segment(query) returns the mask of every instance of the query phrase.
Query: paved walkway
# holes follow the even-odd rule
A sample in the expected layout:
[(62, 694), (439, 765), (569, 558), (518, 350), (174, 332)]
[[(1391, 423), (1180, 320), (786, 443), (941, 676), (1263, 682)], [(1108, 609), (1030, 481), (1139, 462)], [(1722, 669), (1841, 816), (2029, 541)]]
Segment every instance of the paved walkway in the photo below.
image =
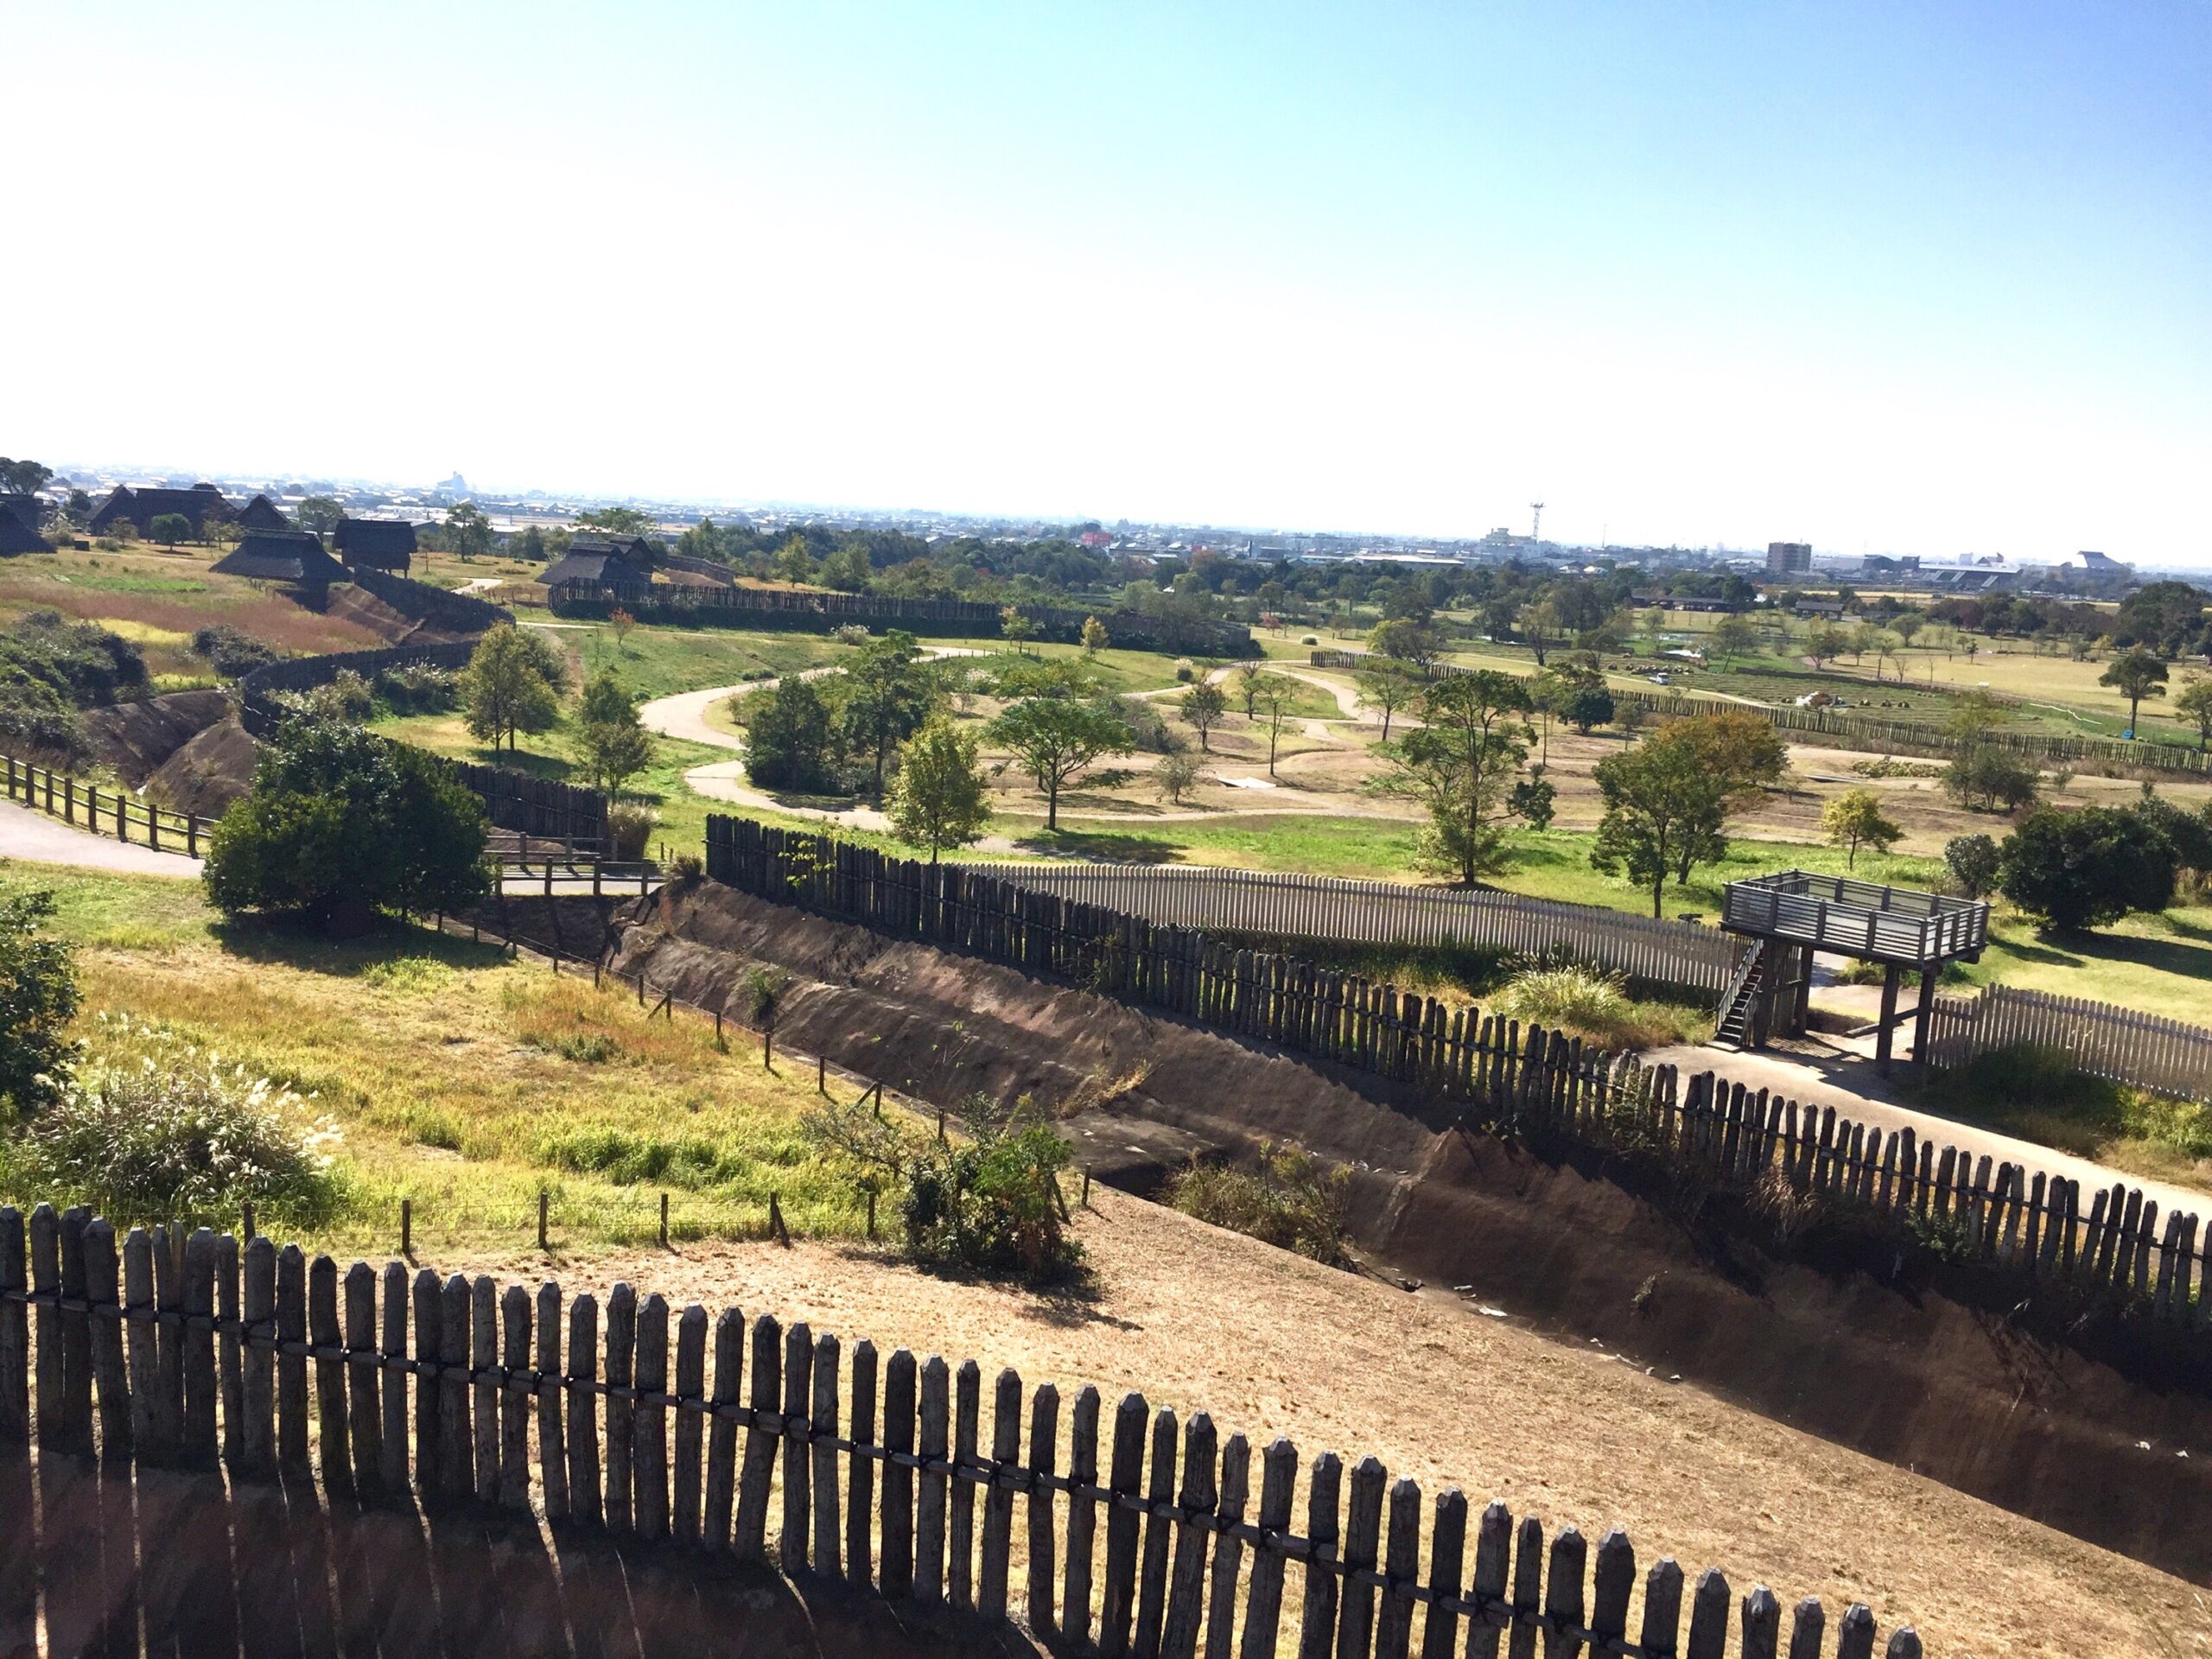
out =
[(1707, 1070), (1752, 1089), (1764, 1088), (1800, 1103), (1834, 1107), (1840, 1114), (1886, 1133), (1910, 1127), (1917, 1137), (2004, 1162), (2080, 1181), (2083, 1186), (2085, 1214), (2090, 1190), (2120, 1182), (2141, 1191), (2163, 1211), (2212, 1215), (2212, 1194), (2110, 1169), (2094, 1162), (1917, 1106), (1904, 1104), (1913, 1085), (1910, 1062), (1899, 1058), (1890, 1079), (1880, 1078), (1872, 1060), (1841, 1043), (1814, 1038), (1787, 1050), (1731, 1051), (1705, 1045), (1681, 1045), (1648, 1052), (1641, 1057), (1647, 1065), (1674, 1065), (1686, 1076)]
[(196, 879), (202, 868), (200, 860), (92, 834), (15, 804), (0, 802), (0, 857), (125, 873)]

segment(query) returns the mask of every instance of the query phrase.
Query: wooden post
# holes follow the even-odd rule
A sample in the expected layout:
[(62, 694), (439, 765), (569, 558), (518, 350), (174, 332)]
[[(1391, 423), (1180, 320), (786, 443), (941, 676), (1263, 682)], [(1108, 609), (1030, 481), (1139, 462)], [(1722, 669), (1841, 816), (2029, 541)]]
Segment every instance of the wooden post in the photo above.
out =
[(620, 1281), (611, 1288), (607, 1308), (605, 1430), (606, 1433), (604, 1512), (607, 1527), (626, 1531), (634, 1524), (634, 1359), (637, 1330), (637, 1301), (633, 1288)]
[(817, 1092), (826, 1096), (826, 1055), (817, 1054)]
[(666, 1249), (669, 1246), (669, 1196), (664, 1190), (659, 1194), (658, 1209), (658, 1240), (660, 1248)]
[(1891, 1072), (1894, 1028), (1902, 971), (1897, 963), (1885, 963), (1877, 1042), (1877, 1063), (1878, 1074), (1886, 1077)]
[(550, 1196), (546, 1188), (541, 1187), (537, 1198), (537, 1247), (542, 1252), (550, 1251), (548, 1229), (549, 1218)]
[[(246, 1344), (242, 1357), (245, 1416), (241, 1457), (249, 1473), (264, 1478), (275, 1471), (276, 1461), (272, 1386), (276, 1359), (276, 1254), (272, 1243), (264, 1237), (253, 1240), (245, 1251), (243, 1314)], [(150, 1323), (142, 1327), (147, 1338), (146, 1375), (134, 1390), (148, 1395), (149, 1408), (154, 1389), (154, 1329)], [(130, 1289), (135, 1300), (143, 1288), (147, 1302), (152, 1300), (153, 1249), (148, 1241), (144, 1253), (147, 1282), (142, 1287), (134, 1271)], [(138, 1246), (148, 1236), (136, 1229), (126, 1243), (126, 1267), (137, 1268)], [(137, 1334), (134, 1329), (134, 1373), (137, 1372)]]
[(590, 1384), (597, 1376), (598, 1333), (597, 1300), (588, 1292), (580, 1294), (571, 1305), (569, 1333), (567, 1406), (567, 1482), (569, 1514), (577, 1521), (595, 1524), (601, 1519), (601, 1471), (597, 1413)]
[(569, 1511), (568, 1462), (562, 1412), (563, 1388), (561, 1380), (562, 1293), (557, 1282), (548, 1281), (537, 1291), (536, 1368), (539, 1376), (536, 1395), (540, 1475), (543, 1507), (549, 1522), (558, 1525), (566, 1520)]
[(1918, 1078), (1924, 1083), (1930, 1073), (1928, 1062), (1931, 1025), (1938, 971), (1936, 964), (1923, 968), (1914, 1020), (1913, 1058)]
[[(764, 1425), (757, 1422), (747, 1430), (739, 1484), (734, 1546), (741, 1559), (759, 1560), (765, 1554), (766, 1529), (778, 1438)], [(774, 1316), (764, 1314), (755, 1320), (752, 1334), (751, 1407), (756, 1414), (772, 1417), (777, 1410), (781, 1384), (782, 1331)]]
[(865, 1588), (871, 1580), (871, 1542), (874, 1517), (874, 1459), (867, 1453), (873, 1446), (875, 1426), (877, 1357), (874, 1344), (864, 1338), (855, 1346), (849, 1395), (849, 1436), (856, 1449), (851, 1459), (846, 1518), (845, 1573), (849, 1583)]
[(411, 1243), (411, 1198), (402, 1198), (400, 1216), (400, 1253), (403, 1258), (411, 1262), (414, 1255)]

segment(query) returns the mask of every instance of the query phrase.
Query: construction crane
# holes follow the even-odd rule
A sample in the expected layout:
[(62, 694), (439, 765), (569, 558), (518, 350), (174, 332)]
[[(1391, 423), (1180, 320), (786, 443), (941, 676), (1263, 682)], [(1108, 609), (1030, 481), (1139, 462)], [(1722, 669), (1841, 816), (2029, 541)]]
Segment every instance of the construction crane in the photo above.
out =
[(1541, 542), (1541, 516), (1545, 504), (1539, 501), (1531, 504), (1533, 517), (1531, 541), (1535, 543)]

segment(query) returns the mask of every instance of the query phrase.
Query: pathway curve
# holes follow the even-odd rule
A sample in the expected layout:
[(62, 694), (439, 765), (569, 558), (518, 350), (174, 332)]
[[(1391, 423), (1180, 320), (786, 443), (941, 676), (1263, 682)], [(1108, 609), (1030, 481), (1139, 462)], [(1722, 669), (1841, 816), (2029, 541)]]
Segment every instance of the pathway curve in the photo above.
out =
[(202, 872), (201, 860), (94, 835), (17, 804), (0, 801), (0, 857), (114, 872), (194, 879)]
[[(839, 808), (796, 805), (749, 784), (742, 759), (690, 767), (681, 775), (687, 786), (707, 798), (868, 831), (889, 832), (890, 820), (880, 810), (863, 805)], [(658, 734), (742, 754), (744, 739), (709, 722), (706, 711), (717, 703), (747, 691), (771, 689), (781, 683), (778, 677), (682, 693), (649, 701), (638, 709), (642, 725)], [(1151, 823), (1208, 820), (1226, 816), (1343, 816), (1344, 805), (1272, 800), (1232, 810), (1173, 809), (1151, 812), (1070, 811), (1069, 816), (1088, 823)], [(1270, 664), (1272, 671), (1330, 690), (1342, 709), (1359, 708), (1355, 690), (1321, 677)], [(1276, 786), (1267, 779), (1216, 773), (1218, 781), (1262, 795), (1272, 792)], [(1004, 853), (1028, 850), (1015, 838), (988, 835), (973, 844), (977, 850)], [(989, 654), (972, 647), (923, 646), (927, 657), (980, 656)], [(810, 679), (845, 671), (840, 665), (828, 665), (804, 671), (799, 677)], [(1132, 695), (1147, 699), (1172, 693), (1182, 688), (1173, 685)], [(1211, 671), (1207, 679), (1217, 683), (1233, 671), (1234, 664)]]

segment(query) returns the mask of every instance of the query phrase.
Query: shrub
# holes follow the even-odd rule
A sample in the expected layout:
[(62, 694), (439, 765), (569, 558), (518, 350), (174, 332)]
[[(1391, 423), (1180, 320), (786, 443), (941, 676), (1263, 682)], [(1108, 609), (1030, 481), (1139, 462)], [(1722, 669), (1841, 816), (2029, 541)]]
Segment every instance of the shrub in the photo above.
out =
[(2038, 779), (2036, 770), (2000, 748), (1984, 744), (1964, 752), (1944, 772), (1944, 787), (1967, 810), (1995, 812), (2018, 810), (2036, 802)]
[(312, 1227), (328, 1222), (342, 1209), (342, 1192), (332, 1169), (339, 1134), (327, 1121), (308, 1116), (308, 1102), (162, 1027), (103, 1014), (89, 1052), (58, 1077), (55, 1099), (38, 1116), (16, 1147), (12, 1174), (19, 1189), (88, 1205), (120, 1227), (167, 1221), (206, 1225), (227, 1221), (245, 1200), (294, 1226)]
[(286, 699), (291, 711), (314, 720), (334, 721), (360, 724), (371, 720), (376, 713), (374, 693), (368, 680), (353, 670), (340, 670), (330, 682)]
[(1996, 842), (1986, 834), (1974, 834), (1951, 838), (1945, 845), (1943, 857), (1951, 878), (1962, 893), (1972, 899), (1984, 899), (1995, 889), (1999, 874), (1999, 853)]
[(1568, 1028), (1609, 1046), (1636, 1024), (1636, 1011), (1621, 975), (1600, 973), (1576, 965), (1526, 968), (1508, 982), (1495, 1001), (1495, 1011), (1507, 1017), (1554, 1029)]
[(1169, 1180), (1166, 1202), (1185, 1213), (1335, 1267), (1349, 1261), (1345, 1238), (1349, 1169), (1327, 1170), (1307, 1151), (1291, 1144), (1262, 1141), (1256, 1167), (1208, 1164), (1196, 1160)]
[(832, 631), (831, 638), (837, 643), (855, 646), (866, 645), (871, 638), (869, 631), (865, 626), (855, 623), (848, 623)]
[(0, 895), (0, 1100), (11, 1101), (19, 1110), (29, 1110), (52, 1095), (54, 1077), (69, 1051), (65, 1032), (79, 1005), (73, 962), (67, 944), (41, 933), (41, 925), (54, 914), (52, 893), (35, 890)]
[(1159, 711), (1150, 701), (1125, 695), (1118, 699), (1118, 711), (1129, 729), (1133, 746), (1137, 751), (1165, 755), (1173, 753), (1180, 745)]
[(208, 660), (219, 677), (233, 680), (279, 659), (276, 650), (228, 625), (214, 625), (198, 629), (192, 637), (191, 648), (194, 653)]
[(67, 707), (81, 708), (108, 704), (142, 694), (150, 683), (142, 652), (136, 644), (94, 624), (70, 621), (51, 608), (28, 612), (0, 636), (0, 686), (35, 682), (49, 689)]
[(2062, 930), (2080, 930), (2116, 919), (2133, 911), (2162, 912), (2172, 900), (2176, 875), (2173, 849), (2159, 830), (2132, 810), (2089, 806), (2069, 813), (2044, 809), (2026, 817), (1999, 850), (2000, 890), (2015, 906)]
[(348, 909), (459, 910), (489, 890), (483, 805), (437, 757), (334, 721), (296, 717), (285, 722), (259, 762), (251, 791), (230, 809), (213, 831), (203, 877), (212, 902), (227, 913), (253, 911), (296, 912), (327, 925), (343, 905)]
[(72, 703), (52, 686), (27, 676), (15, 677), (9, 664), (0, 660), (0, 746), (21, 755), (45, 757), (65, 765), (83, 758), (86, 749)]
[(395, 711), (402, 713), (447, 713), (460, 708), (459, 674), (426, 664), (415, 664), (384, 671), (378, 675), (374, 688), (377, 696)]
[(608, 836), (612, 844), (612, 856), (618, 861), (633, 861), (643, 858), (652, 830), (658, 822), (658, 813), (650, 808), (629, 804), (610, 804), (607, 816)]
[(1022, 1276), (1038, 1283), (1065, 1280), (1080, 1272), (1083, 1250), (1065, 1228), (1056, 1181), (1070, 1160), (1070, 1147), (1027, 1096), (1005, 1103), (978, 1095), (963, 1103), (967, 1139), (943, 1142), (914, 1135), (856, 1103), (825, 1105), (801, 1121), (806, 1140), (851, 1165), (865, 1191), (896, 1190), (906, 1248), (915, 1258), (931, 1265)]

